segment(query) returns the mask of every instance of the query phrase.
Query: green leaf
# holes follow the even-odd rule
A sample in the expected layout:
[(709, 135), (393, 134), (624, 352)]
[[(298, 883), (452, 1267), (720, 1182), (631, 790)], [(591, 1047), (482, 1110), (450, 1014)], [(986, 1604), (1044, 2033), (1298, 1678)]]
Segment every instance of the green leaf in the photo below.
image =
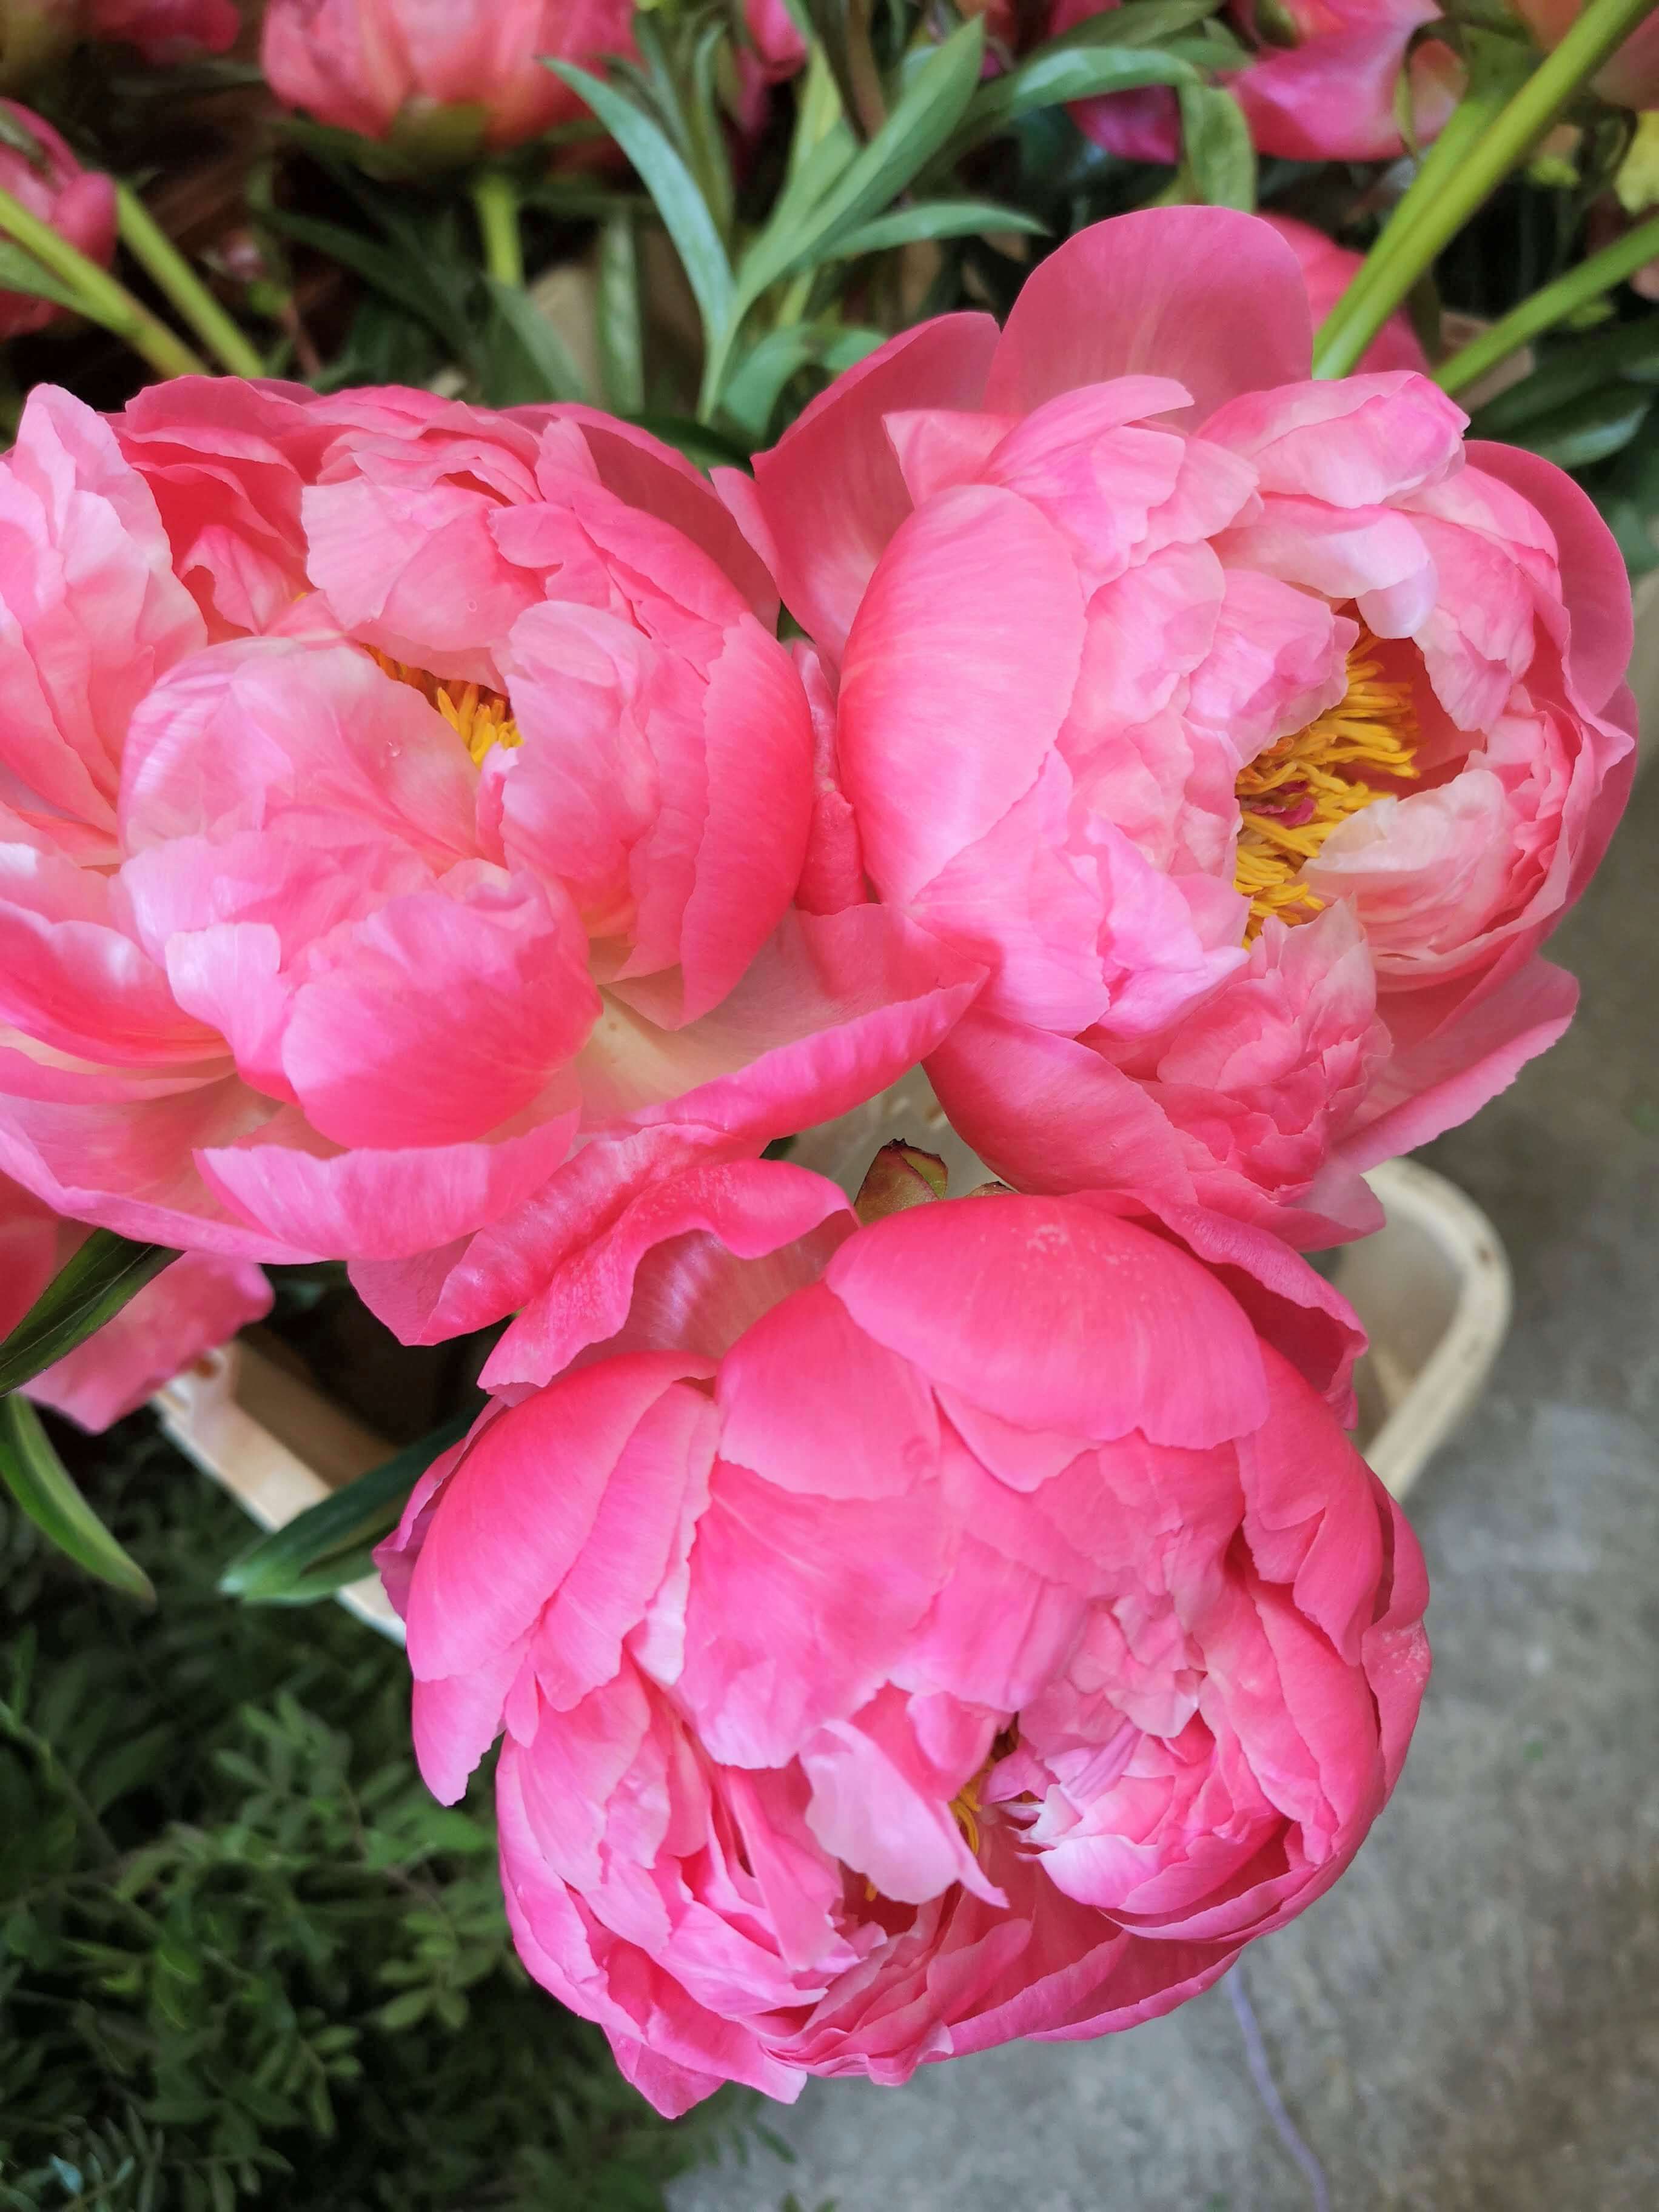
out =
[(1042, 51), (1005, 76), (981, 87), (974, 98), (963, 129), (950, 150), (954, 156), (1029, 113), (1113, 92), (1158, 84), (1179, 87), (1200, 82), (1192, 64), (1164, 52), (1120, 46), (1064, 46)]
[(1533, 418), (1512, 434), (1513, 440), (1564, 468), (1579, 468), (1615, 454), (1632, 441), (1648, 417), (1656, 396), (1645, 387), (1616, 384), (1572, 400), (1542, 416)]
[(1034, 49), (1029, 59), (1035, 61), (1066, 48), (1083, 46), (1156, 46), (1216, 15), (1219, 0), (1125, 0), (1125, 4), (1085, 19), (1067, 31)]
[(710, 343), (730, 321), (733, 291), (732, 268), (710, 211), (687, 166), (660, 126), (614, 86), (572, 64), (544, 57), (544, 64), (580, 95), (605, 125), (644, 183), (676, 247), (702, 317)]
[(302, 1602), (326, 1595), (368, 1571), (367, 1551), (395, 1527), (410, 1491), (434, 1461), (467, 1432), (476, 1415), (471, 1411), (456, 1417), (252, 1544), (222, 1572), (218, 1585), (222, 1592), (253, 1604)]
[(551, 323), (523, 289), (484, 273), (483, 279), (491, 306), (491, 323), (477, 348), (484, 404), (497, 407), (550, 401), (586, 403), (590, 398), (581, 374)]
[(1471, 430), (1476, 435), (1510, 439), (1525, 425), (1559, 407), (1616, 382), (1659, 383), (1659, 313), (1598, 331), (1592, 335), (1549, 346), (1531, 374), (1504, 390), (1474, 412)]
[(636, 413), (645, 406), (645, 388), (642, 319), (635, 236), (632, 216), (626, 212), (610, 216), (600, 229), (597, 301), (597, 333), (607, 405), (621, 414)]
[(740, 313), (775, 282), (798, 269), (829, 258), (840, 241), (888, 208), (951, 137), (978, 84), (984, 41), (982, 21), (974, 16), (950, 36), (922, 66), (882, 128), (845, 167), (821, 198), (781, 233), (775, 221), (763, 231), (745, 256), (738, 274), (738, 307)]
[(14, 1391), (89, 1338), (179, 1255), (169, 1247), (134, 1242), (100, 1228), (93, 1231), (0, 1345), (0, 1392)]
[(92, 1510), (62, 1462), (31, 1403), (14, 1393), (0, 1400), (0, 1475), (21, 1509), (58, 1548), (94, 1576), (147, 1604), (154, 1604), (155, 1593), (149, 1578)]
[(1225, 89), (1194, 81), (1178, 86), (1184, 163), (1194, 186), (1206, 204), (1253, 211), (1256, 202), (1255, 155), (1248, 125), (1237, 100)]
[(683, 453), (704, 472), (716, 466), (735, 466), (747, 470), (750, 457), (749, 449), (708, 425), (681, 416), (647, 411), (628, 418)]
[(77, 312), (86, 311), (81, 295), (70, 284), (49, 271), (22, 247), (9, 239), (0, 239), (0, 289), (49, 301)]
[(779, 398), (792, 378), (808, 366), (829, 366), (840, 372), (885, 341), (884, 334), (877, 331), (790, 324), (764, 334), (742, 358), (726, 386), (721, 412), (754, 447), (764, 441)]
[(458, 337), (448, 303), (420, 278), (419, 267), (346, 226), (299, 214), (274, 205), (267, 212), (267, 219), (287, 235), (353, 270), (371, 285), (428, 323), (442, 339), (453, 345)]
[(835, 249), (835, 258), (848, 258), (920, 241), (997, 231), (1042, 234), (1048, 228), (1039, 219), (996, 203), (970, 200), (937, 200), (890, 210), (840, 239)]

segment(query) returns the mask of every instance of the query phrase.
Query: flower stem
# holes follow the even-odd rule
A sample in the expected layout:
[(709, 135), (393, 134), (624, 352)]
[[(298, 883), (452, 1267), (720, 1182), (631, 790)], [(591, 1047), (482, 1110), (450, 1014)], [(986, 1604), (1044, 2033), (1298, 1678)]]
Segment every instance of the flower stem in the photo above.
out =
[(11, 237), (74, 293), (77, 311), (115, 333), (163, 377), (206, 374), (206, 364), (174, 333), (116, 280), (3, 190), (0, 188), (0, 230)]
[(258, 349), (213, 297), (193, 270), (156, 222), (139, 197), (125, 183), (117, 183), (118, 231), (122, 242), (226, 370), (244, 377), (263, 377), (267, 367)]
[(499, 282), (520, 289), (525, 283), (525, 270), (519, 224), (519, 196), (513, 179), (503, 170), (486, 167), (477, 172), (471, 183), (487, 272)]
[(1534, 337), (1557, 325), (1623, 281), (1659, 254), (1659, 216), (1643, 223), (1535, 293), (1452, 356), (1434, 372), (1436, 380), (1449, 394), (1462, 392)]
[(1656, 0), (1592, 0), (1559, 45), (1487, 119), (1484, 112), (1497, 95), (1495, 88), (1473, 93), (1464, 106), (1473, 111), (1455, 134), (1453, 154), (1437, 161), (1431, 153), (1362, 268), (1322, 328), (1315, 346), (1314, 374), (1326, 378), (1349, 374), (1383, 324), (1439, 253), (1510, 173), (1520, 164), (1583, 85), (1653, 9)]

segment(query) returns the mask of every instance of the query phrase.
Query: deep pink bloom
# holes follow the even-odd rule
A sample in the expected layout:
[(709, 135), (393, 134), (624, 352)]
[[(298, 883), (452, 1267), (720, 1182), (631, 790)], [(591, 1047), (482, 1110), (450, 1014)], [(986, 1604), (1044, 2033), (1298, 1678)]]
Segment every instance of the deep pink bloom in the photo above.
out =
[[(98, 1432), (141, 1405), (156, 1389), (269, 1311), (272, 1297), (268, 1279), (255, 1264), (191, 1253), (175, 1260), (91, 1338), (23, 1386), (24, 1395), (69, 1417), (84, 1429)], [(15, 1184), (0, 1176), (0, 1340), (19, 1322), (89, 1233), (82, 1224), (64, 1220)]]
[[(1413, 34), (1443, 14), (1436, 0), (1277, 0), (1280, 11), (1294, 27), (1297, 42), (1287, 47), (1271, 46), (1231, 82), (1261, 151), (1297, 160), (1388, 160), (1404, 151), (1396, 107), (1401, 73)], [(1433, 140), (1460, 94), (1461, 67), (1446, 45), (1432, 40), (1419, 46), (1410, 58), (1410, 82), (1414, 137), (1419, 145)], [(1249, 0), (1241, 0), (1237, 11), (1248, 27), (1253, 13)]]
[[(1262, 217), (1295, 253), (1302, 273), (1316, 332), (1346, 290), (1363, 261), (1363, 255), (1341, 246), (1316, 228), (1292, 218), (1271, 214)], [(1413, 370), (1428, 375), (1431, 365), (1403, 308), (1392, 314), (1359, 362), (1359, 372)]]
[(88, 35), (100, 40), (124, 41), (137, 47), (147, 61), (155, 64), (174, 64), (202, 53), (223, 53), (234, 43), (240, 26), (238, 13), (231, 0), (88, 0), (86, 20)]
[(695, 1160), (744, 1154), (869, 1096), (933, 1047), (981, 973), (878, 907), (815, 915), (793, 907), (813, 804), (813, 731), (803, 681), (776, 637), (770, 580), (704, 478), (651, 437), (578, 407), (494, 414), (395, 389), (315, 396), (228, 380), (178, 380), (145, 393), (113, 429), (64, 393), (37, 388), (0, 477), (0, 650), (9, 702), (0, 767), (0, 1165), (58, 1209), (142, 1237), (252, 1257), (338, 1256), (370, 1263), (362, 1286), (410, 1335), (441, 1336), (520, 1306), (637, 1193)]
[[(82, 253), (106, 268), (113, 256), (116, 234), (116, 205), (113, 183), (106, 174), (84, 170), (61, 137), (41, 117), (13, 101), (0, 100), (9, 120), (33, 138), (40, 152), (34, 161), (9, 145), (0, 145), (0, 186)], [(30, 295), (0, 289), (0, 341), (40, 329), (64, 312), (52, 301)]]
[(263, 27), (262, 65), (276, 98), (324, 123), (375, 139), (406, 136), (417, 142), (446, 133), (457, 154), (470, 142), (501, 149), (519, 143), (586, 112), (577, 96), (540, 62), (544, 55), (599, 68), (605, 55), (633, 53), (631, 0), (270, 0)]
[(1130, 215), (1075, 236), (1036, 270), (1000, 337), (988, 317), (956, 315), (908, 331), (835, 383), (728, 495), (770, 555), (787, 602), (840, 678), (835, 763), (875, 891), (995, 973), (929, 1069), (957, 1129), (1009, 1182), (1039, 1190), (1115, 1186), (1201, 1200), (1316, 1245), (1376, 1222), (1358, 1170), (1466, 1118), (1565, 1026), (1575, 987), (1537, 951), (1597, 865), (1628, 786), (1630, 601), (1622, 562), (1588, 499), (1560, 472), (1531, 455), (1462, 442), (1462, 414), (1419, 374), (1309, 381), (1309, 301), (1295, 256), (1264, 222), (1220, 210), (1188, 207)]
[(1340, 1301), (1271, 1237), (1200, 1214), (1162, 1223), (1110, 1198), (979, 1197), (921, 1206), (855, 1231), (839, 1193), (800, 1170), (757, 1164), (707, 1172), (701, 1200), (617, 1254), (605, 1310), (571, 1316), (568, 1342), (611, 1329), (596, 1357), (479, 1426), (422, 1480), (380, 1563), (408, 1625), (416, 1754), (431, 1788), (452, 1802), (496, 1734), (503, 1886), (520, 1955), (547, 1989), (605, 2029), (624, 2072), (662, 2112), (678, 2112), (728, 2078), (791, 2099), (811, 2073), (902, 2081), (922, 2064), (1020, 2037), (1089, 2038), (1170, 2010), (1325, 1891), (1346, 1867), (1397, 1778), (1427, 1674), (1423, 1568), (1413, 1537), (1306, 1375), (1341, 1399), (1354, 1337)]

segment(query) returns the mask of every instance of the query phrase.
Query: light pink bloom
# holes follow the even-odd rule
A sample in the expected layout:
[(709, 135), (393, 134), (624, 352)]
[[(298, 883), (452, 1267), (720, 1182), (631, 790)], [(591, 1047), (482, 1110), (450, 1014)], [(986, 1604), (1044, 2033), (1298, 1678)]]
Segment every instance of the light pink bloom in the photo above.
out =
[(791, 2099), (811, 2073), (903, 2082), (917, 2066), (1021, 2037), (1090, 2038), (1168, 2011), (1327, 1890), (1347, 1865), (1397, 1778), (1427, 1673), (1423, 1566), (1409, 1528), (1344, 1437), (1317, 1384), (1341, 1401), (1355, 1334), (1341, 1303), (1274, 1239), (1200, 1213), (1161, 1222), (1114, 1198), (981, 1197), (925, 1206), (855, 1231), (839, 1193), (797, 1169), (755, 1164), (706, 1171), (700, 1199), (616, 1254), (605, 1310), (567, 1315), (566, 1346), (612, 1332), (554, 1385), (489, 1415), (421, 1481), (380, 1564), (408, 1626), (416, 1750), (429, 1786), (452, 1802), (496, 1734), (503, 1885), (520, 1954), (545, 1988), (605, 2028), (624, 2072), (662, 2112), (678, 2112), (728, 2078)]
[(416, 143), (446, 132), (458, 152), (468, 138), (493, 149), (511, 147), (586, 112), (579, 99), (538, 58), (546, 56), (599, 68), (605, 55), (633, 53), (631, 0), (270, 0), (263, 26), (262, 66), (277, 99), (324, 123), (375, 139), (409, 137)]
[(1620, 809), (1631, 769), (1630, 599), (1619, 552), (1585, 496), (1534, 456), (1463, 441), (1462, 413), (1419, 374), (1309, 381), (1309, 302), (1297, 258), (1262, 221), (1220, 210), (1187, 207), (1129, 215), (1075, 236), (1035, 270), (1000, 337), (988, 317), (959, 314), (909, 330), (836, 381), (727, 495), (771, 556), (787, 602), (839, 679), (835, 765), (874, 890), (994, 974), (929, 1068), (957, 1128), (1009, 1182), (1038, 1190), (1115, 1186), (1219, 1206), (1316, 1245), (1376, 1223), (1358, 1170), (1466, 1118), (1566, 1024), (1575, 988), (1537, 949), (1589, 880)]
[[(106, 268), (113, 256), (116, 232), (116, 205), (113, 183), (106, 174), (84, 170), (61, 137), (39, 115), (11, 100), (0, 100), (9, 120), (32, 137), (40, 151), (34, 161), (9, 145), (0, 145), (0, 186), (82, 253)], [(0, 289), (0, 341), (40, 329), (64, 312), (52, 301), (26, 294)]]
[[(24, 1394), (96, 1433), (137, 1407), (161, 1385), (270, 1310), (272, 1291), (261, 1268), (251, 1262), (187, 1253), (171, 1263), (93, 1336), (23, 1386)], [(17, 1324), (86, 1238), (86, 1228), (60, 1218), (15, 1183), (0, 1176), (0, 1340)]]
[[(1262, 218), (1294, 252), (1301, 270), (1316, 332), (1348, 287), (1363, 262), (1363, 255), (1341, 246), (1313, 226), (1289, 217), (1269, 214)], [(1392, 314), (1358, 362), (1359, 372), (1413, 370), (1428, 375), (1431, 365), (1403, 308)]]
[(410, 1336), (439, 1337), (522, 1305), (638, 1193), (698, 1159), (743, 1155), (868, 1097), (932, 1048), (971, 994), (981, 972), (878, 907), (817, 915), (793, 907), (812, 807), (812, 728), (804, 684), (774, 633), (776, 601), (765, 573), (703, 477), (647, 435), (578, 408), (497, 415), (395, 389), (321, 400), (294, 390), (183, 379), (148, 394), (113, 430), (64, 393), (37, 388), (0, 477), (0, 648), (9, 707), (0, 749), (0, 1165), (55, 1208), (140, 1237), (251, 1257), (336, 1256), (366, 1262), (362, 1286)]

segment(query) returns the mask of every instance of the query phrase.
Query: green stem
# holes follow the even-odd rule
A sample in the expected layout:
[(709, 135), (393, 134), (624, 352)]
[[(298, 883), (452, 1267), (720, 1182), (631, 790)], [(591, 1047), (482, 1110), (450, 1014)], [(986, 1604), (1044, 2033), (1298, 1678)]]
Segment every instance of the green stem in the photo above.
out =
[(122, 242), (224, 368), (236, 375), (258, 379), (266, 374), (266, 365), (259, 351), (211, 295), (133, 191), (123, 182), (117, 185), (118, 231)]
[(519, 196), (514, 179), (502, 169), (485, 168), (476, 173), (471, 181), (471, 190), (488, 273), (501, 283), (522, 289), (526, 279), (519, 222)]
[(1349, 374), (1390, 314), (1449, 241), (1534, 147), (1583, 85), (1653, 9), (1656, 0), (1592, 0), (1556, 48), (1528, 76), (1478, 135), (1466, 123), (1450, 158), (1427, 161), (1370, 255), (1322, 326), (1315, 348), (1314, 374), (1328, 378)]
[(76, 293), (77, 311), (115, 333), (163, 377), (207, 374), (205, 362), (114, 278), (70, 244), (3, 189), (0, 189), (0, 228)]
[(1466, 389), (1534, 337), (1567, 319), (1578, 308), (1600, 297), (1659, 254), (1659, 216), (1646, 222), (1530, 296), (1449, 358), (1434, 372), (1436, 381), (1450, 394)]

